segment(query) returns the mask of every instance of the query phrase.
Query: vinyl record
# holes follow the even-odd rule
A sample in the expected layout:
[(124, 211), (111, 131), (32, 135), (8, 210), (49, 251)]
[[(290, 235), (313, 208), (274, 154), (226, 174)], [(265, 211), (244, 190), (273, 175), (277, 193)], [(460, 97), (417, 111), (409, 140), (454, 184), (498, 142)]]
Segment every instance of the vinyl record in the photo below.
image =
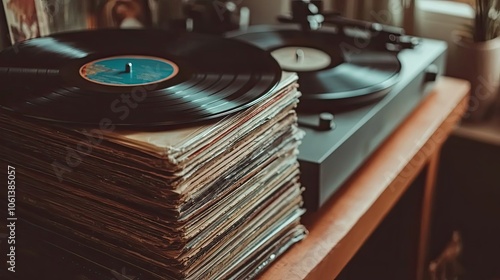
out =
[(277, 85), (281, 76), (281, 69), (272, 56), (258, 48), (242, 42), (206, 35), (186, 33), (178, 33), (156, 30), (97, 30), (61, 34), (26, 41), (0, 53), (0, 107), (30, 117), (46, 120), (77, 124), (98, 125), (102, 122), (125, 126), (175, 126), (194, 123), (225, 116), (255, 104)]
[(369, 45), (369, 39), (353, 38), (336, 34), (333, 30), (324, 30), (307, 32), (291, 27), (277, 27), (255, 26), (244, 32), (227, 33), (227, 37), (233, 38), (250, 43), (272, 54), (280, 64), (283, 70), (297, 72), (299, 76), (300, 89), (303, 94), (299, 110), (310, 107), (316, 110), (342, 107), (368, 103), (379, 99), (389, 92), (392, 86), (397, 82), (401, 66), (396, 53), (371, 49)]

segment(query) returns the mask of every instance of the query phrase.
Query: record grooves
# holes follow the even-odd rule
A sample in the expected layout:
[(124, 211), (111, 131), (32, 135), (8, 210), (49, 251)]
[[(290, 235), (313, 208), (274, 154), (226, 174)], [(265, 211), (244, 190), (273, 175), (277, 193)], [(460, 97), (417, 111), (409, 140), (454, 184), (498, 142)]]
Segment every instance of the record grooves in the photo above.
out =
[(115, 126), (175, 126), (195, 123), (225, 116), (247, 108), (258, 102), (276, 86), (281, 76), (281, 69), (271, 55), (251, 45), (233, 40), (198, 34), (178, 33), (156, 30), (100, 30), (59, 34), (26, 41), (0, 53), (0, 76), (8, 82), (0, 84), (0, 108), (34, 118), (72, 124), (99, 125), (102, 119), (111, 119)]

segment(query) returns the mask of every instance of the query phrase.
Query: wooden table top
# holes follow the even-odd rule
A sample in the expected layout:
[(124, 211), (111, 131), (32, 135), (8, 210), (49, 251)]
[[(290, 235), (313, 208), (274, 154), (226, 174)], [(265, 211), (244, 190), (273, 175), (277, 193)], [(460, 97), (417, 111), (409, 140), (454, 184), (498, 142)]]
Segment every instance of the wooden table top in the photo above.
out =
[(306, 214), (302, 221), (310, 232), (307, 238), (294, 246), (264, 272), (260, 279), (288, 279), (334, 279), (341, 271), (397, 201), (433, 155), (439, 152), (441, 146), (467, 109), (469, 82), (446, 77), (440, 77), (431, 95), (425, 98), (419, 106), (367, 161), (319, 212)]

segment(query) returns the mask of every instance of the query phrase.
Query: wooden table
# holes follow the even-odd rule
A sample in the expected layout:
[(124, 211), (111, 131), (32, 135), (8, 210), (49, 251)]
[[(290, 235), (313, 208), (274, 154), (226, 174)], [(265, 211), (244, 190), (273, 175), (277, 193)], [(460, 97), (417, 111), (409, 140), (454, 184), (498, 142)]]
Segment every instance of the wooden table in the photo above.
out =
[(390, 137), (385, 142), (341, 189), (319, 212), (307, 214), (303, 220), (310, 233), (306, 239), (293, 247), (263, 273), (261, 279), (288, 279), (333, 279), (337, 276), (382, 220), (420, 172), (427, 166), (426, 182), (424, 191), (419, 248), (416, 279), (421, 280), (427, 270), (426, 251), (434, 188), (434, 182), (440, 150), (442, 145), (467, 109), (469, 86), (468, 82), (442, 76), (438, 81), (433, 91)]

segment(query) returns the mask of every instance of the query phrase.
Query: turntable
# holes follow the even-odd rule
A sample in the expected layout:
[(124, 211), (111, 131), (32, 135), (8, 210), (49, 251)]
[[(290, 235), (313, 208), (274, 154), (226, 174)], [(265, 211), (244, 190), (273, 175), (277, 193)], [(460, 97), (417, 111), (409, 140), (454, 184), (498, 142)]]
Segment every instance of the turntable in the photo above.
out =
[(253, 44), (270, 52), (285, 70), (298, 72), (300, 89), (303, 95), (299, 105), (299, 124), (306, 134), (299, 149), (299, 158), (302, 184), (306, 187), (305, 196), (307, 210), (318, 210), (377, 148), (419, 103), (430, 90), (433, 83), (444, 70), (446, 44), (440, 41), (404, 36), (404, 30), (394, 27), (343, 18), (336, 14), (330, 15), (321, 14), (321, 1), (296, 1), (292, 1), (292, 16), (279, 18), (285, 24), (274, 26), (254, 26), (242, 32), (231, 32), (226, 35)]
[(319, 128), (329, 121), (322, 114), (312, 113), (305, 113), (299, 114), (299, 123), (307, 133), (300, 147), (299, 160), (301, 167), (301, 173), (302, 182), (306, 187), (305, 199), (307, 210), (316, 209), (325, 203), (328, 199), (391, 133), (412, 111), (429, 91), (437, 76), (444, 71), (446, 44), (440, 41), (428, 40), (422, 40), (419, 46), (412, 50), (405, 50), (399, 53), (398, 57), (402, 65), (398, 81), (383, 99), (376, 103), (352, 110), (334, 114), (334, 128), (329, 130), (322, 130), (313, 128), (314, 124)]

